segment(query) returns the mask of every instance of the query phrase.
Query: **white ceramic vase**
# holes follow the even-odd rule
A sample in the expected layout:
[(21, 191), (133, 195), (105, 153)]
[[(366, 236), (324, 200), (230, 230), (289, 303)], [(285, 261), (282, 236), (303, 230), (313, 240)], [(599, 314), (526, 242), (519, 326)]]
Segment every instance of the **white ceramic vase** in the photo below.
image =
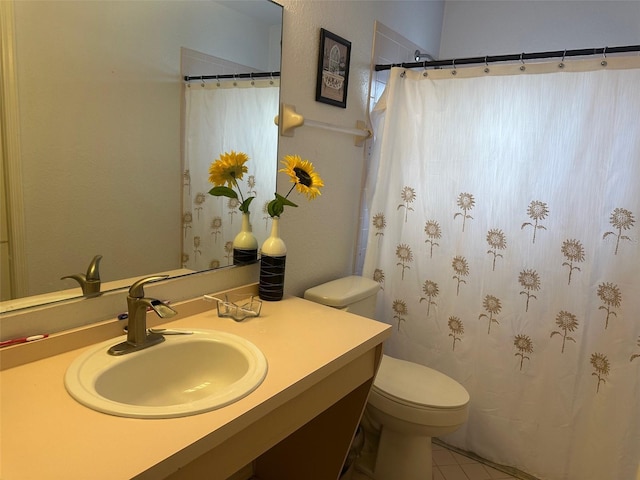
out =
[(242, 224), (240, 232), (236, 236), (233, 241), (233, 265), (245, 265), (257, 262), (258, 241), (252, 232), (249, 213), (242, 213)]
[(283, 297), (286, 256), (287, 251), (285, 243), (279, 235), (279, 217), (273, 217), (270, 235), (263, 243), (261, 249), (260, 268), (259, 291), (259, 295), (262, 300), (271, 301), (280, 301)]

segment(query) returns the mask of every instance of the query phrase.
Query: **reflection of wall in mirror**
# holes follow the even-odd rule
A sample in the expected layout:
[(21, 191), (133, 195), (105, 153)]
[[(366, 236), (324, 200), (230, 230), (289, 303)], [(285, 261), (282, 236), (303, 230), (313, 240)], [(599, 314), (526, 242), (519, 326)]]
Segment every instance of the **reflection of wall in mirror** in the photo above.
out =
[[(275, 44), (273, 26), (260, 31), (254, 18), (251, 28), (237, 26), (242, 14), (212, 2), (55, 2), (15, 2), (15, 19), (22, 164), (25, 180), (23, 188), (28, 289), (17, 296), (32, 295), (76, 287), (72, 280), (61, 281), (60, 276), (83, 271), (96, 253), (104, 256), (100, 274), (107, 281), (181, 267), (181, 195), (182, 173), (180, 165), (180, 48), (186, 46), (268, 70), (275, 55), (269, 49)], [(261, 33), (270, 36), (268, 41), (258, 39)]]

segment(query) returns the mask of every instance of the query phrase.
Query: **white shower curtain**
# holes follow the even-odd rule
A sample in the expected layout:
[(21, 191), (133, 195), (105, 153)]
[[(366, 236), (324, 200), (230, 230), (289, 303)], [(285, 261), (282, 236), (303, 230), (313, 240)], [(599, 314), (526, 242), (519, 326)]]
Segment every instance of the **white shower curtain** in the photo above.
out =
[(241, 215), (239, 203), (226, 197), (214, 197), (207, 193), (214, 186), (208, 182), (210, 164), (223, 153), (233, 151), (246, 153), (250, 159), (246, 164), (248, 172), (240, 182), (240, 187), (243, 197), (256, 196), (250, 206), (253, 231), (258, 238), (266, 238), (269, 218), (264, 207), (273, 197), (275, 190), (275, 181), (274, 165), (277, 160), (277, 127), (273, 120), (278, 113), (279, 81), (272, 79), (259, 80), (240, 80), (224, 82), (193, 83), (185, 89), (185, 144), (183, 182), (183, 267), (198, 270), (229, 265), (233, 264), (233, 250), (232, 243), (241, 226)]
[(366, 191), (369, 228), (363, 274), (381, 282), (377, 318), (393, 325), (393, 335), (386, 345), (387, 354), (439, 369), (464, 385), (471, 397), (469, 422), (443, 440), (501, 464), (510, 465), (545, 480), (632, 480), (640, 462), (640, 161), (640, 57), (505, 66), (422, 72), (393, 68), (386, 91), (374, 111), (375, 140)]

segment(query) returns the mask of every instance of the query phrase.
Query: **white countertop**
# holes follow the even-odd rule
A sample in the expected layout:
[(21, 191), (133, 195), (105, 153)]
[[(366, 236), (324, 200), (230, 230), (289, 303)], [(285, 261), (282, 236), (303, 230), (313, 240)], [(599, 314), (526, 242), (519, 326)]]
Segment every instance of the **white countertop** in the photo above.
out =
[(123, 418), (99, 413), (79, 404), (66, 393), (63, 381), (66, 369), (74, 359), (91, 345), (5, 370), (0, 373), (0, 439), (0, 476), (3, 480), (42, 479), (129, 479), (147, 473), (150, 478), (161, 478), (208, 451), (333, 373), (382, 343), (391, 333), (388, 325), (293, 297), (277, 302), (264, 302), (261, 316), (240, 323), (217, 317), (214, 304), (206, 305), (210, 310), (163, 324), (165, 327), (221, 330), (242, 336), (257, 345), (267, 357), (269, 369), (266, 379), (254, 392), (227, 407), (198, 415), (173, 419), (141, 419)]

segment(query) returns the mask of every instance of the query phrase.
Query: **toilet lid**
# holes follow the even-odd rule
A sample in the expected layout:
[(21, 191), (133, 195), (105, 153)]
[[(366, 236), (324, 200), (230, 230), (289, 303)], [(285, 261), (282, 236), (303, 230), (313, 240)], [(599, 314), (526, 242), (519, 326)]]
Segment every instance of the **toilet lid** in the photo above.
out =
[(466, 405), (469, 401), (469, 395), (465, 388), (453, 379), (437, 371), (425, 366), (383, 355), (373, 388), (385, 396), (394, 398), (401, 403), (414, 405), (418, 407), (422, 406), (440, 408), (456, 408)]

